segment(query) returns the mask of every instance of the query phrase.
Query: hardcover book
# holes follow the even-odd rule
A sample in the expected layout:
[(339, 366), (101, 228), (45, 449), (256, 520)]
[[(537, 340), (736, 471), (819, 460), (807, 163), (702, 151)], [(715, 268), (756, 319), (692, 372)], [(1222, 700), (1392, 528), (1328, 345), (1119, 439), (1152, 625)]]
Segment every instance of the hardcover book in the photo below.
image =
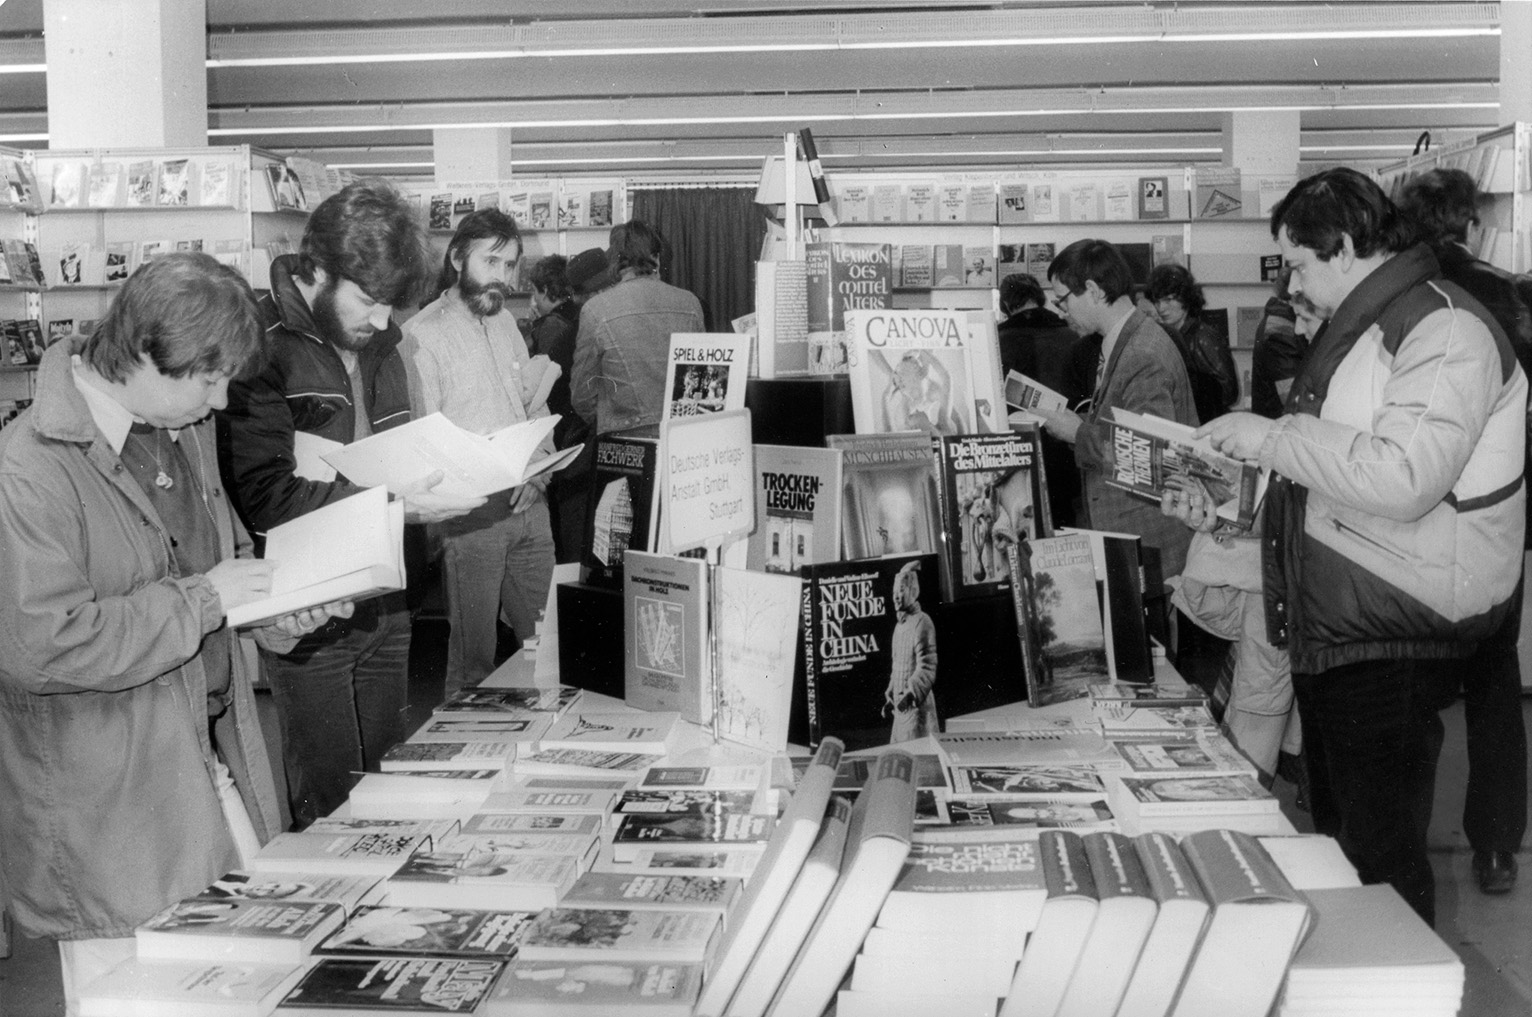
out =
[(882, 309), (889, 306), (893, 283), (891, 247), (886, 244), (834, 242), (816, 242), (806, 245), (806, 279), (808, 310), (809, 373), (825, 375), (846, 373), (847, 365), (845, 313), (850, 310)]
[(1209, 912), (1207, 897), (1175, 839), (1163, 833), (1146, 833), (1134, 838), (1134, 845), (1158, 909), (1117, 1011), (1120, 1017), (1163, 1017), (1169, 1010), (1183, 976), (1194, 954)]
[(842, 494), (842, 452), (838, 449), (760, 444), (755, 446), (756, 512), (757, 527), (748, 542), (746, 566), (753, 570), (795, 574), (802, 565), (839, 560)]
[[(631, 548), (625, 555), (623, 586), (625, 701), (633, 709), (675, 711), (680, 717), (698, 724), (710, 723), (714, 709), (713, 670), (709, 647), (709, 569), (705, 559), (652, 554)], [(667, 744), (657, 748), (634, 745), (633, 750), (666, 753)], [(583, 736), (594, 741), (597, 732), (589, 731)], [(620, 749), (608, 742), (601, 747)], [(584, 747), (569, 743), (561, 747)]]
[(1035, 928), (1027, 944), (1000, 1013), (1002, 1017), (1023, 1017), (1034, 1014), (1056, 1014), (1074, 974), (1099, 908), (1099, 896), (1081, 836), (1067, 831), (1046, 831), (1040, 836), (1038, 844), (1047, 896)]
[(130, 957), (80, 990), (78, 1002), (81, 1017), (265, 1017), (300, 978), (305, 969), (299, 964), (260, 964), (248, 961), (142, 960)]
[(527, 961), (604, 962), (654, 962), (705, 963), (710, 957), (720, 923), (717, 914), (687, 910), (659, 910), (616, 908), (573, 908), (557, 907), (539, 914), (521, 945), (519, 957)]
[(1216, 451), (1208, 438), (1194, 439), (1192, 427), (1149, 415), (1113, 408), (1110, 442), (1114, 461), (1107, 483), (1143, 499), (1158, 503), (1167, 490), (1199, 490), (1217, 509), (1218, 516), (1246, 529), (1252, 525), (1265, 492), (1269, 474), (1255, 463), (1236, 459)]
[(377, 878), (339, 876), (296, 872), (273, 874), (233, 869), (216, 880), (195, 897), (212, 901), (235, 899), (258, 901), (286, 901), (297, 900), (339, 904), (347, 914), (356, 908), (363, 896), (377, 884)]
[(1051, 514), (1043, 472), (1037, 425), (1027, 424), (1005, 433), (946, 435), (940, 437), (938, 475), (942, 514), (943, 598), (948, 601), (995, 594), (1010, 584), (1005, 548), (1010, 542), (1047, 536), (1052, 532)]
[(1024, 937), (1034, 928), (1047, 894), (1036, 838), (1014, 827), (972, 828), (922, 827), (914, 832), (910, 852), (878, 916), (879, 928), (962, 938), (974, 927), (985, 929), (985, 935)]
[(937, 603), (940, 587), (936, 555), (929, 554), (855, 560), (806, 567), (802, 595), (805, 701), (808, 744), (816, 745), (827, 736), (839, 737), (850, 750), (934, 734), (940, 730), (941, 678), (938, 667), (939, 636), (934, 618), (925, 608)]
[(899, 286), (906, 289), (931, 287), (934, 283), (934, 264), (930, 244), (906, 244), (899, 247)]
[(826, 444), (843, 452), (842, 556), (845, 560), (877, 557), (890, 554), (936, 552), (939, 547), (940, 508), (937, 493), (936, 459), (929, 436), (919, 431), (884, 434), (829, 435)]
[(886, 310), (847, 313), (847, 333), (852, 402), (857, 433), (861, 434), (916, 430), (932, 435), (1006, 431), (997, 349), (991, 350), (993, 321), (983, 322), (984, 316), (961, 310)]
[(334, 1017), (338, 1014), (432, 1015), (446, 1013), (475, 1014), (505, 967), (506, 961), (495, 959), (394, 958), (388, 959), (325, 958), (318, 960), (273, 1012), (282, 1017)]
[(551, 962), (513, 961), (483, 1009), (484, 1017), (554, 1017), (558, 1015), (581, 1015), (622, 1014), (637, 1017), (690, 1017), (704, 977), (702, 965), (665, 962), (619, 962), (602, 959), (586, 962)]
[(671, 333), (665, 379), (666, 396), (662, 421), (744, 408), (750, 345), (749, 336), (732, 333)]
[(1158, 906), (1133, 841), (1119, 833), (1099, 832), (1085, 835), (1082, 839), (1096, 885), (1098, 897), (1097, 917), (1081, 950), (1076, 977), (1072, 978), (1058, 1009), (1058, 1017), (1093, 1017), (1116, 1012), (1129, 983), (1134, 964), (1129, 962), (1138, 957), (1155, 921)]
[(231, 958), (260, 963), (289, 964), (302, 962), (315, 945), (345, 920), (344, 908), (335, 903), (293, 900), (275, 901), (234, 898), (215, 900), (198, 897), (184, 899), (160, 911), (135, 930), (136, 952), (139, 959), (195, 959), (212, 960)]
[(522, 850), (488, 850), (477, 847), (472, 838), (445, 841), (438, 849), (414, 853), (387, 881), (385, 903), (402, 907), (491, 908), (512, 911), (534, 911), (554, 906), (573, 883), (583, 867), (581, 858)]
[(726, 922), (715, 965), (696, 1010), (703, 1017), (722, 1017), (813, 847), (831, 802), (831, 791), (844, 748), (841, 740), (827, 737), (819, 747), (761, 855), (757, 874), (747, 882), (736, 910)]
[(397, 743), (385, 752), (379, 763), (380, 768), (384, 773), (393, 772), (427, 770), (473, 770), (503, 768), (507, 765), (514, 749), (514, 743), (508, 741), (408, 742)]
[(807, 294), (806, 265), (803, 260), (758, 261), (755, 294), (757, 338), (754, 359), (759, 377), (769, 379), (804, 376), (810, 372), (807, 327)]
[(587, 543), (587, 582), (615, 587), (621, 585), (623, 557), (627, 550), (653, 551), (656, 546), (659, 519), (659, 440), (656, 426), (603, 435), (597, 440), (592, 491), (591, 531)]
[(494, 958), (508, 958), (514, 955), (533, 918), (533, 912), (421, 907), (363, 906), (313, 950), (317, 956), (412, 956)]
[(613, 860), (620, 862), (630, 861), (641, 846), (663, 850), (696, 850), (720, 847), (763, 850), (774, 827), (774, 817), (748, 813), (722, 813), (724, 814), (630, 815), (622, 817), (612, 835)]

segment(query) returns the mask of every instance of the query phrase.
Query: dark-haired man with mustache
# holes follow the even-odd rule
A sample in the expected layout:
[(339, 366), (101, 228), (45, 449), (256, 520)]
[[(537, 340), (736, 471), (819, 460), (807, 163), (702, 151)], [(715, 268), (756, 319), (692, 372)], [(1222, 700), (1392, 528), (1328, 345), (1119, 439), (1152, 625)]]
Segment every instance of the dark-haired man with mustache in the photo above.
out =
[[(484, 435), (547, 412), (547, 394), (559, 369), (546, 356), (532, 357), (512, 315), (505, 307), (523, 247), (515, 220), (497, 209), (481, 209), (464, 217), (449, 243), (440, 280), (444, 292), (404, 326), (404, 352), (412, 367), (412, 398), (420, 415), (439, 412), (465, 430)], [(495, 666), (498, 618), (503, 614), (519, 638), (530, 637), (550, 585), (555, 557), (544, 475), (520, 487), (491, 496), (483, 507), (441, 524), (450, 629), (446, 678), (447, 695), (483, 679)]]

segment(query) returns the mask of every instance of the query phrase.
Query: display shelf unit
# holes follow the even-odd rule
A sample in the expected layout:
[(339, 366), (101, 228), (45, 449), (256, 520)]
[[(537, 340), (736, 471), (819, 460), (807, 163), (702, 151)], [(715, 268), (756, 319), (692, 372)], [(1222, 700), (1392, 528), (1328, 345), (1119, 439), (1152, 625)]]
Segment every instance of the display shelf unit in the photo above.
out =
[(1379, 168), (1375, 173), (1380, 184), (1396, 199), (1409, 178), (1436, 168), (1457, 168), (1472, 175), (1480, 193), (1478, 207), (1479, 225), (1470, 232), (1468, 245), (1478, 257), (1514, 274), (1532, 273), (1532, 123), (1518, 122)]
[[(9, 164), (24, 167), (35, 177), (32, 154), (23, 150), (0, 146), (0, 188), (5, 188), (5, 194), (0, 197), (0, 241), (23, 241), (37, 244), (37, 213), (42, 206), (36, 193), (30, 195), (30, 201), (23, 201), (20, 179), (13, 185), (7, 181)], [(31, 399), (35, 388), (35, 365), (11, 364), (8, 352), (0, 339), (0, 417), (6, 416), (13, 402)], [(41, 289), (36, 286), (13, 283), (0, 283), (0, 320), (40, 319)]]
[[(238, 268), (256, 290), (269, 289), (269, 267), (272, 254), (297, 249), (307, 217), (307, 209), (279, 208), (267, 181), (269, 171), (286, 172), (289, 164), (278, 156), (246, 145), (202, 148), (61, 150), (38, 153), (35, 160), (44, 207), (38, 218), (38, 246), (48, 284), (41, 293), (42, 321), (49, 333), (78, 331), (79, 322), (99, 319), (123, 279), (149, 255), (190, 248), (203, 250)], [(130, 168), (121, 184), (96, 189), (88, 182), (97, 168), (162, 166), (185, 160), (196, 168), (192, 174), (210, 174), (210, 165), (228, 174), (212, 204), (128, 204), (127, 194), (135, 179)], [(77, 283), (65, 281), (63, 260), (84, 249), (92, 261)], [(68, 194), (60, 193), (56, 183), (70, 179), (76, 188)], [(311, 178), (310, 183), (322, 197), (325, 185)], [(158, 184), (151, 200), (159, 199)]]

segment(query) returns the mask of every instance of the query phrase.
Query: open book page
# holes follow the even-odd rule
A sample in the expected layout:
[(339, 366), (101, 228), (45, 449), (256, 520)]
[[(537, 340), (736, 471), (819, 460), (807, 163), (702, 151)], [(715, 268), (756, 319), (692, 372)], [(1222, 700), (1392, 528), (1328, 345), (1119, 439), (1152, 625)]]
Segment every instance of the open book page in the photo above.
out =
[(276, 562), (270, 596), (226, 611), (231, 628), (262, 623), (302, 609), (342, 599), (357, 599), (404, 588), (403, 536), (404, 510), (402, 501), (390, 502), (384, 488), (372, 488), (272, 528), (267, 534), (264, 558)]
[(488, 436), (475, 435), (455, 425), (439, 412), (325, 453), (322, 458), (352, 482), (365, 487), (384, 486), (395, 493), (440, 469), (445, 476), (435, 490), (444, 495), (463, 497), (486, 496), (523, 484), (530, 477), (570, 461), (579, 449), (569, 449), (534, 463), (533, 458), (560, 418), (555, 415), (520, 422)]
[(1207, 437), (1194, 438), (1195, 429), (1179, 422), (1113, 407), (1112, 447), (1114, 464), (1107, 483), (1155, 501), (1169, 488), (1199, 486), (1217, 506), (1217, 516), (1248, 527), (1262, 502), (1271, 472), (1255, 463), (1240, 460), (1216, 451)]
[(343, 447), (343, 443), (308, 432), (294, 430), (294, 444), (295, 474), (306, 479), (323, 482), (331, 482), (337, 478), (337, 470), (323, 458), (328, 453)]

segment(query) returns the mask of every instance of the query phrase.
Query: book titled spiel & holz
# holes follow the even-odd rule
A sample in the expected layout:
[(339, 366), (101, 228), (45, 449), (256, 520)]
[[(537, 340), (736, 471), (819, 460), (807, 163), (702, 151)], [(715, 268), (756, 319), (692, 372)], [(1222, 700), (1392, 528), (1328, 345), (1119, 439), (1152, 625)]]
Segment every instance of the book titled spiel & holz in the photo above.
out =
[(839, 737), (850, 750), (938, 733), (941, 692), (937, 662), (938, 635), (935, 621), (925, 606), (936, 604), (940, 587), (935, 554), (894, 556), (817, 565), (805, 568), (802, 600), (805, 697), (808, 740), (815, 746), (826, 736)]
[(1216, 452), (1208, 438), (1193, 438), (1194, 429), (1178, 422), (1113, 407), (1110, 441), (1113, 463), (1107, 484), (1156, 503), (1168, 489), (1201, 493), (1217, 507), (1217, 516), (1242, 527), (1250, 527), (1263, 499), (1270, 473), (1255, 464)]
[(942, 551), (944, 596), (947, 600), (989, 595), (1007, 588), (1010, 580), (1004, 545), (1022, 538), (1029, 540), (1052, 535), (1051, 514), (1042, 469), (1039, 432), (1036, 424), (1021, 424), (1002, 434), (943, 435), (940, 440), (938, 475), (942, 515)]

